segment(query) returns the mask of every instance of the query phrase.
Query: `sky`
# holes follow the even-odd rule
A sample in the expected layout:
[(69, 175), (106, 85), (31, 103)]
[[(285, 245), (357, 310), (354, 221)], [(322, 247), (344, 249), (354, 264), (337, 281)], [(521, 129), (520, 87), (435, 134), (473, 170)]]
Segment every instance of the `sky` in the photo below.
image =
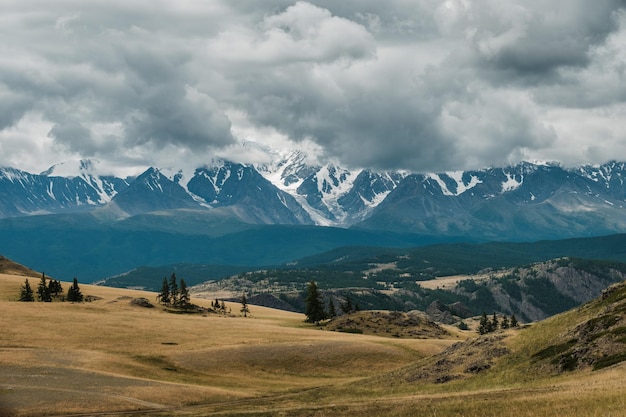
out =
[(348, 167), (433, 172), (502, 166), (523, 161), (554, 161), (570, 166), (626, 159), (626, 0), (340, 0), (311, 1), (253, 0), (0, 0), (0, 164), (38, 173), (61, 161), (92, 158), (112, 173), (137, 174), (146, 167), (201, 166), (217, 156), (250, 163), (264, 155), (240, 144), (250, 140), (281, 150), (304, 149)]

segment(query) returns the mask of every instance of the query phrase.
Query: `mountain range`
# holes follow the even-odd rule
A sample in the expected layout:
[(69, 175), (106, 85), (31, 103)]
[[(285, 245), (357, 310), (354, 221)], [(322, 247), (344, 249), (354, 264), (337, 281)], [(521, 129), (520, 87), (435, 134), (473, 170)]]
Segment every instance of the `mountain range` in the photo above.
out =
[(14, 167), (0, 168), (0, 253), (61, 280), (75, 277), (90, 282), (125, 273), (140, 266), (156, 267), (175, 264), (219, 265), (209, 276), (215, 280), (218, 270), (242, 270), (283, 265), (344, 246), (403, 248), (450, 242), (529, 242), (625, 233), (626, 163), (617, 162), (568, 168), (552, 163), (521, 163), (513, 166), (458, 172), (428, 173), (350, 169), (335, 163), (320, 164), (301, 151), (287, 153), (261, 148), (266, 156), (263, 163), (247, 164), (212, 158), (204, 166), (191, 169), (149, 168), (139, 175), (122, 178), (105, 172), (94, 159), (60, 163), (36, 175)]
[(104, 219), (113, 220), (126, 219), (150, 213), (177, 210), (179, 214), (186, 210), (211, 219), (218, 215), (234, 223), (249, 225), (311, 225), (485, 240), (530, 240), (590, 236), (625, 232), (626, 163), (617, 162), (568, 168), (552, 163), (522, 163), (507, 167), (441, 173), (381, 172), (365, 169), (350, 169), (334, 164), (312, 164), (302, 151), (285, 154), (267, 150), (268, 162), (261, 164), (244, 164), (223, 160), (213, 160), (192, 172), (151, 167), (137, 177), (122, 178), (98, 174), (98, 163), (88, 160), (56, 165), (39, 174), (31, 174), (15, 168), (0, 168), (0, 219), (46, 214), (63, 214), (89, 211)]

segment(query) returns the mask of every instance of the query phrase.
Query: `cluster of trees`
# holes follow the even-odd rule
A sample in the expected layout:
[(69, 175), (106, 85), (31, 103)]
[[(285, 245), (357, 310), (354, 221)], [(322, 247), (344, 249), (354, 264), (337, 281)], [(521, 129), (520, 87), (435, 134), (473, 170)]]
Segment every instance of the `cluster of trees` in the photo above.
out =
[(183, 279), (180, 280), (180, 286), (177, 280), (176, 274), (172, 273), (169, 280), (165, 276), (163, 279), (162, 288), (157, 296), (157, 300), (160, 304), (180, 308), (186, 308), (190, 306), (190, 294), (187, 285)]
[[(318, 324), (321, 321), (329, 318), (333, 318), (337, 316), (336, 309), (333, 300), (329, 300), (328, 311), (325, 309), (325, 305), (317, 285), (315, 281), (310, 281), (307, 287), (307, 296), (305, 300), (305, 313), (306, 317), (305, 322)], [(347, 295), (344, 303), (341, 303), (340, 308), (344, 314), (349, 314), (358, 311), (359, 307), (353, 303), (349, 295)]]
[[(45, 273), (43, 273), (37, 288), (37, 300), (41, 302), (51, 302), (55, 299), (58, 299), (63, 290), (61, 283), (56, 280), (46, 278)], [(61, 301), (79, 302), (83, 302), (83, 296), (78, 285), (78, 281), (74, 277), (72, 286), (68, 290), (66, 298), (61, 297)], [(24, 302), (35, 302), (35, 297), (34, 292), (27, 278), (25, 281), (20, 290), (20, 294), (18, 300)]]
[(517, 327), (519, 326), (518, 320), (514, 314), (509, 318), (504, 315), (500, 321), (494, 311), (493, 315), (491, 319), (488, 318), (486, 313), (484, 311), (479, 324), (478, 333), (482, 335), (496, 331), (498, 328), (505, 329)]

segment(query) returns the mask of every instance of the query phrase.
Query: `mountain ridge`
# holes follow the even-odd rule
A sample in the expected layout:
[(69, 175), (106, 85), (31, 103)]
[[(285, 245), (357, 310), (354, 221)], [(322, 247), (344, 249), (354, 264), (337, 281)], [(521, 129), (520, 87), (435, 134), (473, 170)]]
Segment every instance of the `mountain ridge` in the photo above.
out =
[(15, 168), (0, 168), (0, 218), (84, 211), (110, 206), (118, 219), (162, 210), (194, 209), (211, 211), (220, 207), (245, 223), (332, 226), (432, 235), (459, 236), (489, 240), (531, 240), (599, 235), (626, 232), (626, 219), (624, 208), (626, 201), (626, 163), (614, 161), (603, 164), (565, 168), (555, 163), (538, 163), (524, 162), (507, 167), (436, 173), (421, 173), (402, 171), (374, 171), (367, 169), (348, 169), (335, 163), (315, 164), (302, 150), (287, 154), (264, 149), (272, 162), (260, 164), (244, 164), (216, 158), (191, 172), (167, 168), (149, 168), (137, 177), (121, 178), (99, 174), (98, 164), (88, 160), (56, 165), (40, 174), (31, 174)]

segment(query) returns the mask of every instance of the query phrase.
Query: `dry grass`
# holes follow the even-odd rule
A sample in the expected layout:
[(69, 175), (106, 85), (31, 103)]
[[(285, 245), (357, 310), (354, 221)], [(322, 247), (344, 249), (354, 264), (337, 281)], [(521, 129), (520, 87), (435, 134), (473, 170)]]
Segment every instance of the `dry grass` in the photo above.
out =
[[(0, 374), (4, 375), (0, 388), (0, 414), (29, 415), (168, 407), (177, 407), (197, 403), (208, 404), (276, 394), (356, 380), (403, 366), (427, 354), (445, 348), (450, 341), (429, 341), (390, 340), (324, 331), (303, 323), (302, 315), (250, 305), (252, 318), (219, 316), (214, 314), (170, 314), (159, 307), (152, 309), (130, 306), (130, 299), (141, 296), (154, 301), (155, 293), (81, 285), (82, 294), (100, 297), (95, 301), (77, 304), (56, 302), (50, 303), (20, 303), (14, 301), (25, 278), (0, 274), (0, 329)], [(208, 306), (211, 301), (194, 298), (193, 303)], [(226, 304), (237, 312), (239, 304)], [(31, 287), (36, 288), (37, 280), (31, 279)]]
[[(154, 301), (155, 293), (81, 285), (82, 293), (101, 297), (91, 303), (19, 303), (14, 301), (25, 277), (0, 275), (0, 415), (28, 416), (108, 413), (165, 416), (352, 416), (356, 415), (403, 416), (622, 416), (625, 405), (626, 365), (619, 365), (595, 372), (579, 372), (556, 377), (541, 376), (541, 370), (528, 371), (528, 358), (536, 349), (536, 343), (551, 343), (559, 337), (557, 329), (576, 323), (572, 316), (560, 316), (532, 329), (513, 331), (505, 342), (514, 354), (506, 358), (496, 358), (490, 372), (445, 384), (402, 381), (400, 369), (414, 369), (416, 363), (442, 351), (464, 337), (459, 333), (446, 340), (410, 340), (325, 331), (303, 323), (303, 315), (251, 306), (252, 318), (167, 313), (160, 307), (149, 309), (131, 306), (129, 300), (138, 296)], [(208, 305), (210, 300), (194, 299), (194, 303)], [(239, 304), (229, 304), (233, 312), (238, 311)], [(30, 280), (34, 289), (38, 281)]]

